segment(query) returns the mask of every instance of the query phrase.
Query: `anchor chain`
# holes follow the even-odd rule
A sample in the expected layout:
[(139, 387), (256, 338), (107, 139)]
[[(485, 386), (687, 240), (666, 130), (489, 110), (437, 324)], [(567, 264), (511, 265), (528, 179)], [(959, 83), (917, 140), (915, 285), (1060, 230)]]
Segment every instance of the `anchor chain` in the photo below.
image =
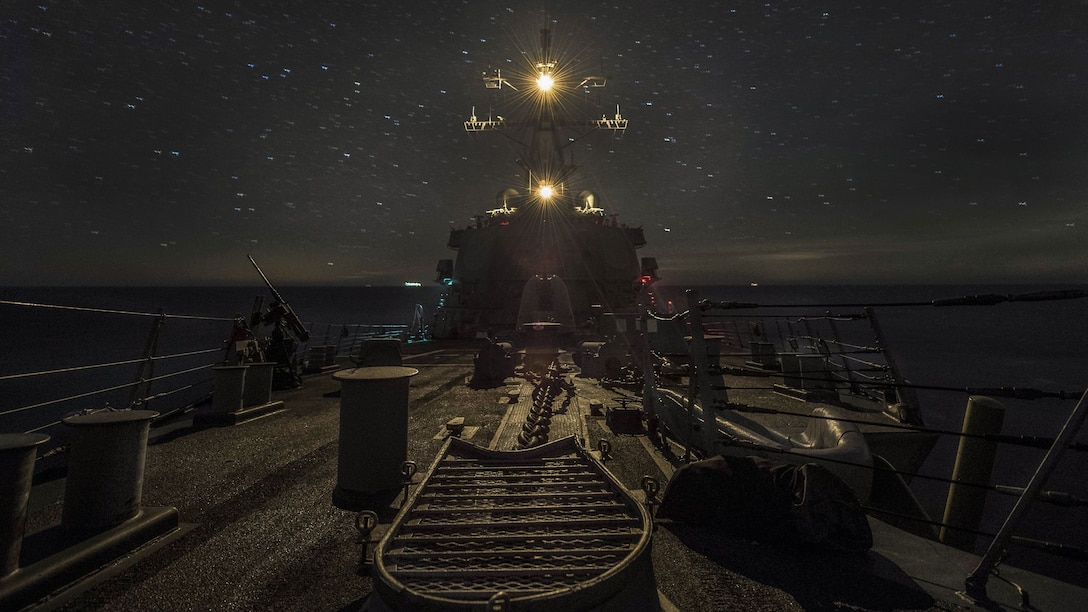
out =
[[(571, 382), (558, 375), (558, 369), (552, 365), (546, 375), (537, 382), (532, 393), (532, 400), (533, 404), (518, 436), (518, 446), (522, 449), (530, 448), (547, 443), (553, 414), (566, 412), (574, 395), (575, 387)], [(561, 407), (557, 411), (553, 407), (554, 403), (561, 391), (566, 391), (567, 395)]]

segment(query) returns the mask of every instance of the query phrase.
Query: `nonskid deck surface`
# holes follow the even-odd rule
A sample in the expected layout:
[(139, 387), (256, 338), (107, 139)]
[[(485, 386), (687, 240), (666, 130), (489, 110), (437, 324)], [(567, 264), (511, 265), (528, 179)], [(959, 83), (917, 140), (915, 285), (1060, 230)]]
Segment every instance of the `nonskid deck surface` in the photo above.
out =
[(378, 592), (395, 594), (404, 610), (443, 600), (482, 604), (501, 592), (512, 600), (549, 599), (562, 608), (590, 600), (603, 601), (625, 585), (617, 581), (605, 584), (602, 578), (633, 573), (642, 557), (648, 554), (650, 518), (625, 491), (582, 451), (571, 437), (527, 451), (492, 452), (453, 440), (374, 555), (384, 584)]
[[(181, 609), (278, 609), (363, 610), (375, 587), (372, 577), (357, 574), (361, 549), (354, 526), (355, 514), (333, 507), (330, 495), (336, 483), (339, 386), (328, 374), (307, 377), (302, 388), (275, 394), (286, 403), (283, 411), (231, 427), (194, 428), (182, 421), (154, 429), (148, 449), (143, 506), (176, 506), (187, 530), (173, 541), (125, 560), (113, 571), (51, 600), (52, 609), (86, 610)], [(683, 610), (836, 608), (875, 609), (954, 609), (956, 605), (925, 595), (935, 585), (953, 598), (974, 557), (955, 550), (953, 570), (932, 560), (949, 550), (873, 522), (877, 545), (866, 555), (846, 557), (736, 539), (705, 528), (662, 522), (653, 534), (652, 571), (641, 581)], [(430, 350), (405, 357), (405, 363), (421, 371), (410, 383), (408, 459), (429, 466), (442, 449), (446, 422), (457, 416), (465, 417), (465, 436), (476, 445), (490, 446), (512, 407), (508, 390), (522, 381), (509, 378), (503, 388), (471, 390), (472, 349), (454, 351)], [(603, 438), (613, 445), (605, 467), (628, 490), (636, 491), (644, 474), (666, 481), (662, 458), (647, 450), (646, 437), (612, 432), (602, 417), (585, 414), (591, 399), (615, 406), (619, 396), (588, 379), (574, 378), (577, 400), (568, 416), (583, 423), (590, 448)], [(29, 534), (59, 520), (63, 482), (36, 487), (27, 530)], [(1031, 586), (1015, 568), (1003, 568), (1005, 576), (1030, 585), (1033, 603), (1041, 609), (1063, 609), (1052, 602), (1084, 601), (1084, 589), (1075, 589), (1071, 600), (1067, 584)], [(400, 508), (403, 497), (395, 498), (371, 539), (377, 543)], [(990, 593), (1010, 591), (1008, 601), (1017, 601), (1013, 588), (994, 581)], [(538, 545), (522, 539), (511, 555)], [(503, 504), (499, 496), (487, 504)]]

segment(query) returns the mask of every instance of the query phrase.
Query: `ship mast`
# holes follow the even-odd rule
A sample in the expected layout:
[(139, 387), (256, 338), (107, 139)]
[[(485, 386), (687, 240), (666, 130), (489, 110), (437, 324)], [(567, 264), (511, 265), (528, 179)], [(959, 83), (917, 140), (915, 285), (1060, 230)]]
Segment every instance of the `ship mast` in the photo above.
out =
[[(589, 132), (602, 129), (622, 132), (626, 130), (628, 120), (623, 118), (618, 107), (614, 117), (585, 121), (571, 121), (558, 116), (559, 98), (579, 89), (603, 88), (606, 84), (607, 77), (595, 75), (584, 76), (576, 79), (565, 73), (551, 49), (551, 29), (541, 29), (540, 34), (540, 51), (532, 73), (520, 77), (525, 94), (532, 96), (539, 110), (534, 121), (524, 122), (507, 121), (503, 118), (481, 120), (476, 116), (474, 107), (469, 120), (464, 122), (466, 132), (498, 131), (522, 145), (523, 150), (516, 162), (528, 173), (529, 193), (538, 201), (549, 199), (558, 192), (576, 168), (564, 159), (563, 149)], [(495, 69), (481, 76), (487, 89), (500, 89), (507, 87), (519, 92), (524, 91), (502, 75), (501, 70)], [(564, 143), (559, 134), (561, 128), (581, 129), (582, 133)], [(511, 135), (511, 131), (527, 128), (531, 131), (528, 143), (519, 141)]]
[[(539, 112), (528, 150), (527, 169), (541, 184), (560, 185), (574, 168), (564, 162), (561, 148), (558, 139), (555, 111), (555, 98), (557, 94), (554, 71), (557, 63), (550, 57), (550, 30), (544, 29), (540, 31), (541, 61), (534, 63), (537, 74), (535, 81), (539, 99)], [(530, 184), (535, 182), (531, 177)]]
[(468, 132), (497, 132), (516, 144), (517, 164), (525, 173), (527, 185), (502, 189), (495, 198), (496, 206), (475, 219), (475, 227), (451, 230), (448, 246), (458, 252), (455, 260), (439, 260), (437, 281), (450, 288), (435, 319), (434, 336), (443, 338), (464, 337), (500, 329), (519, 330), (529, 322), (556, 323), (566, 332), (593, 327), (599, 313), (634, 309), (638, 292), (652, 277), (657, 265), (644, 259), (641, 266), (635, 251), (646, 243), (642, 230), (606, 220), (597, 194), (590, 189), (578, 187), (572, 176), (576, 169), (568, 146), (601, 129), (624, 133), (628, 122), (616, 108), (615, 116), (580, 121), (569, 118), (578, 96), (606, 86), (607, 77), (583, 72), (554, 49), (550, 30), (541, 30), (538, 50), (520, 53), (529, 62), (511, 69), (489, 69), (481, 75), (486, 89), (507, 93), (521, 115), (512, 122), (497, 114), (477, 117), (475, 105), (463, 128)]

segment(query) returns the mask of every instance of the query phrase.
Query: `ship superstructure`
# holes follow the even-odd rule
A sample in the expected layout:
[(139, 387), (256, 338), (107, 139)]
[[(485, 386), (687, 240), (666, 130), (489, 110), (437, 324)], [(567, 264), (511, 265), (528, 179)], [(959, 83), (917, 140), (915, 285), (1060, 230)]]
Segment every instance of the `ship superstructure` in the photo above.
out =
[(632, 309), (641, 290), (657, 278), (654, 258), (638, 258), (635, 251), (646, 244), (641, 227), (628, 227), (603, 210), (598, 193), (577, 187), (576, 168), (566, 147), (598, 129), (622, 134), (629, 122), (619, 113), (590, 120), (571, 120), (564, 116), (562, 96), (604, 87), (608, 78), (600, 75), (572, 75), (551, 50), (550, 31), (542, 29), (538, 59), (525, 74), (507, 77), (498, 68), (481, 75), (487, 90), (509, 89), (532, 102), (536, 115), (529, 121), (509, 121), (501, 116), (477, 117), (475, 110), (463, 126), (467, 132), (499, 132), (520, 145), (516, 162), (526, 177), (522, 184), (499, 192), (494, 207), (477, 217), (474, 226), (451, 230), (448, 246), (457, 252), (456, 259), (439, 260), (437, 281), (448, 286), (433, 327), (435, 338), (471, 337), (481, 333), (500, 333), (533, 323), (551, 323), (570, 331), (590, 328), (599, 314)]

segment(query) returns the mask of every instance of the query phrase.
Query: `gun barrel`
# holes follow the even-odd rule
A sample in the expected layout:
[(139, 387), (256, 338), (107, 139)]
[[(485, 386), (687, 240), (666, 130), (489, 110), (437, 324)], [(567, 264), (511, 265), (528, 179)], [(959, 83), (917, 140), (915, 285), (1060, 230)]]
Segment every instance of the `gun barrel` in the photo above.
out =
[(305, 328), (301, 321), (277, 290), (272, 284), (251, 255), (247, 255), (247, 257), (255, 268), (270, 291), (275, 301), (282, 306), (284, 318), (293, 332), (301, 342), (306, 342), (309, 338), (309, 333)]

